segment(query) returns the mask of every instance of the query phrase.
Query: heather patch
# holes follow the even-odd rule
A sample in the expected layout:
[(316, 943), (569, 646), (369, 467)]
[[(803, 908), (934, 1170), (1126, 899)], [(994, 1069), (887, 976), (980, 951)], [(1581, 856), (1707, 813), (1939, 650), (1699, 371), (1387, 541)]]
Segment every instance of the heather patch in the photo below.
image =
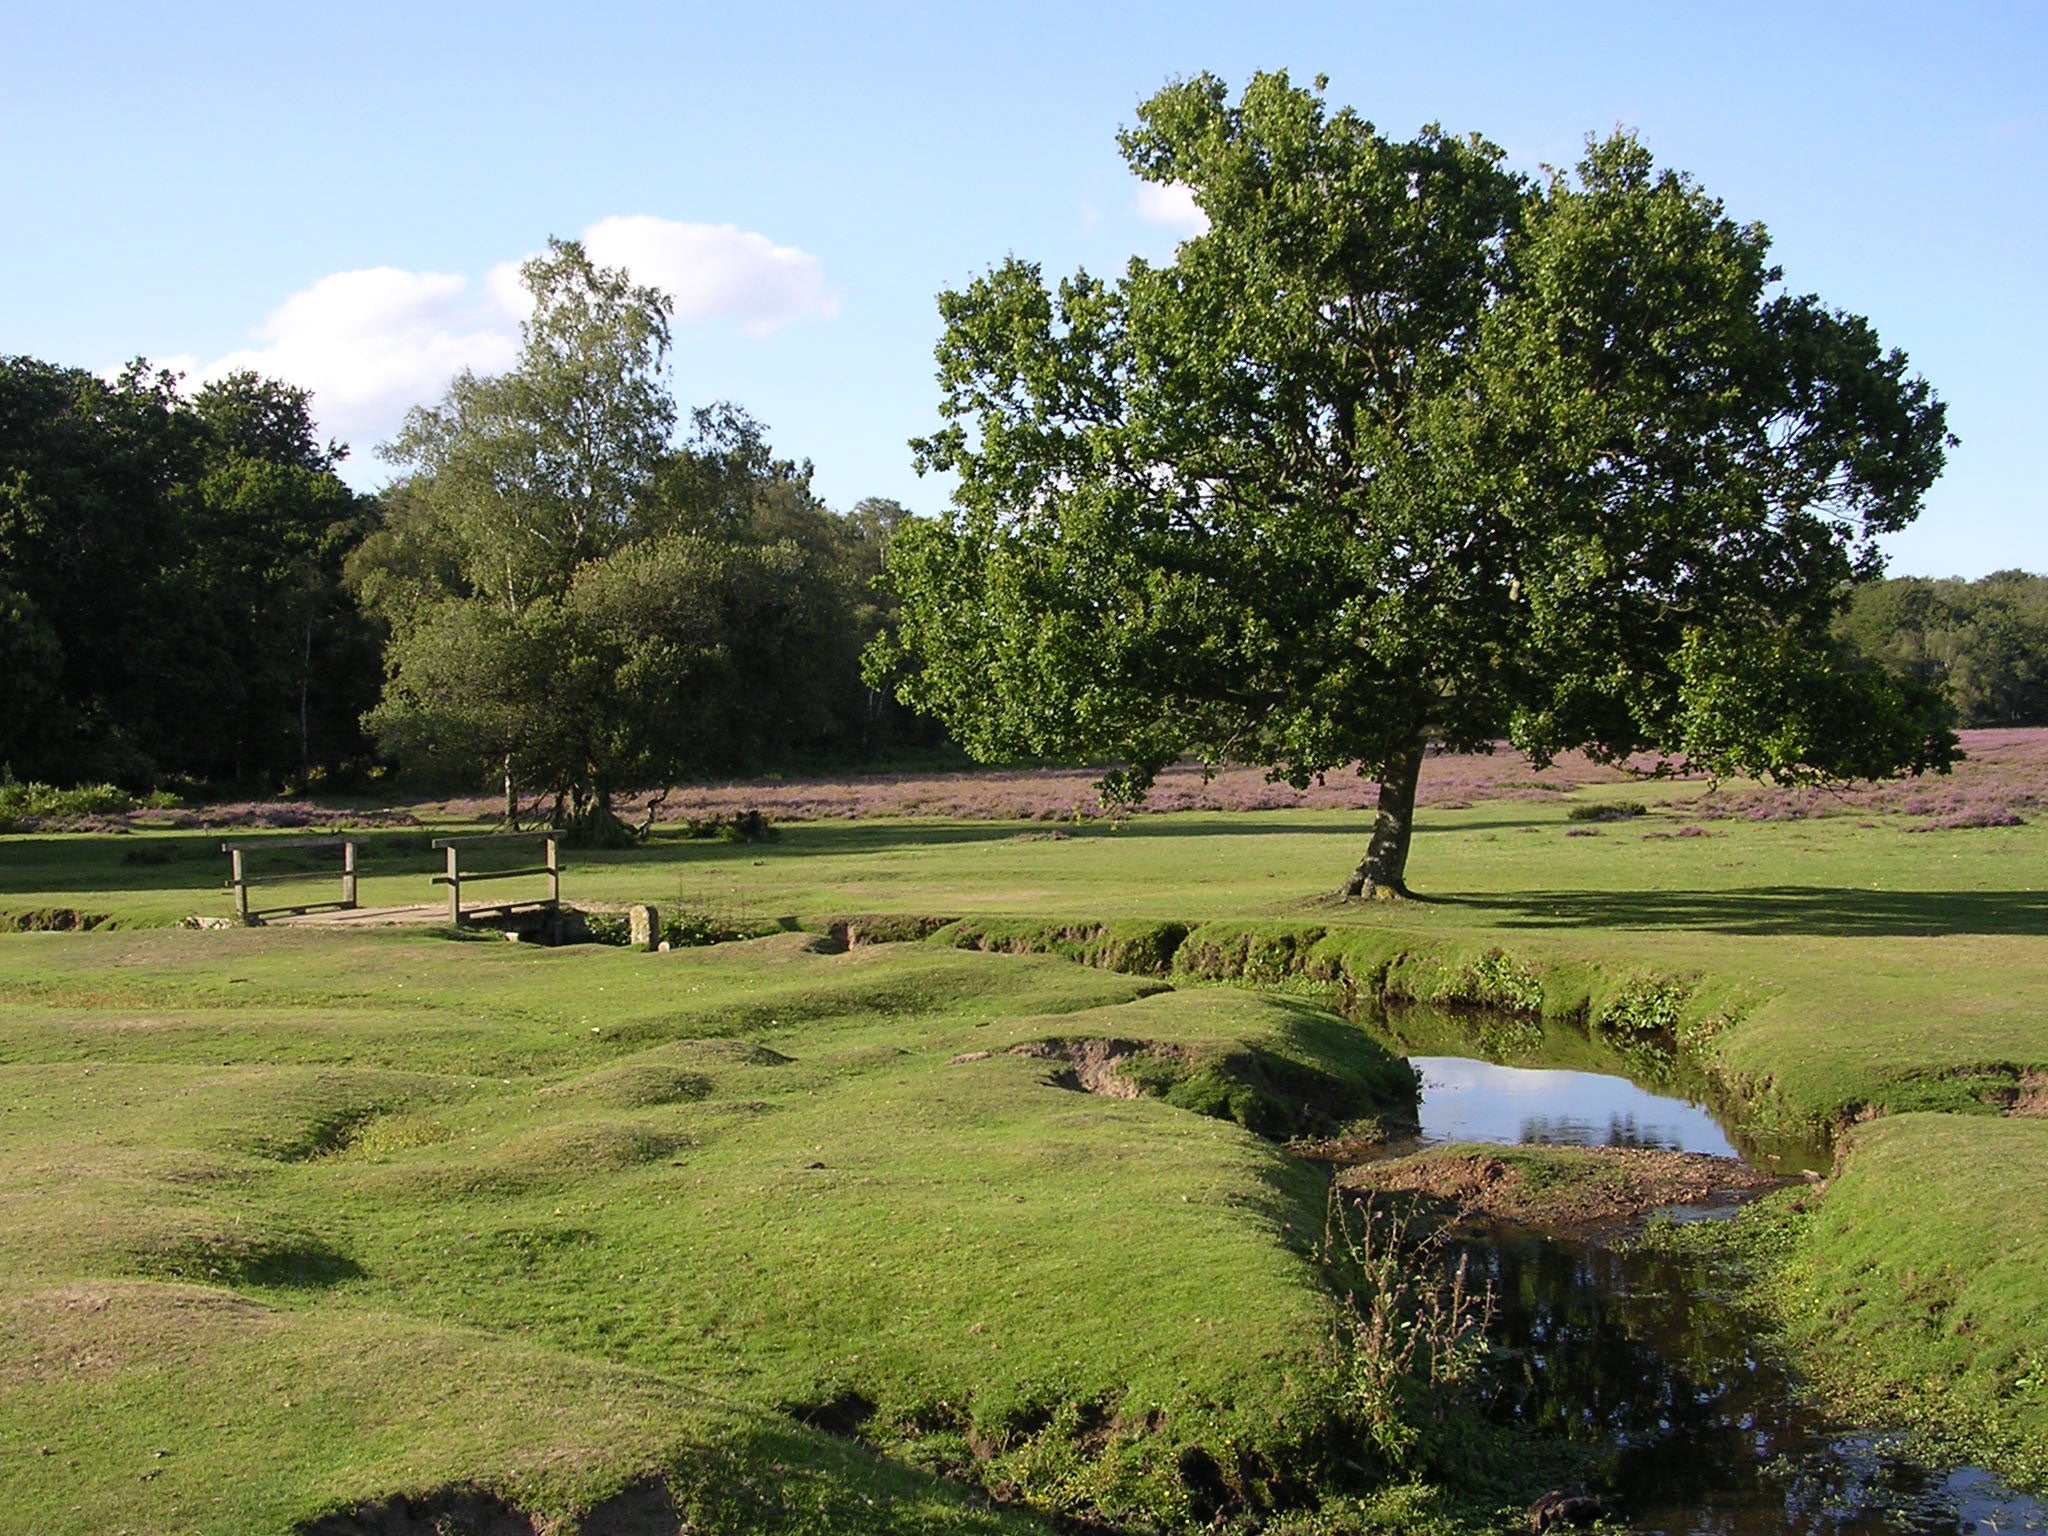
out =
[[(777, 823), (889, 816), (1088, 823), (1130, 814), (1146, 815), (1188, 811), (1247, 812), (1304, 809), (1371, 811), (1377, 804), (1377, 782), (1354, 773), (1334, 772), (1299, 791), (1251, 767), (1222, 767), (1206, 775), (1199, 765), (1183, 764), (1163, 770), (1141, 807), (1114, 812), (1104, 807), (1096, 787), (1103, 770), (1089, 767), (1007, 769), (741, 781), (678, 788), (656, 808), (657, 825), (716, 824), (754, 811)], [(1493, 754), (1433, 754), (1424, 766), (1417, 805), (1449, 810), (1494, 800), (1546, 801), (1588, 785), (1626, 782), (1629, 772), (1570, 753), (1539, 774), (1521, 754), (1504, 747)], [(479, 797), (440, 802), (434, 810), (453, 817), (490, 817), (494, 802)]]
[(1922, 831), (2022, 825), (2026, 812), (2048, 808), (2048, 730), (1977, 730), (1960, 732), (1965, 756), (1948, 774), (1847, 785), (1791, 787), (1749, 783), (1717, 786), (1673, 806), (1701, 820), (1781, 821), (1870, 814), (1923, 818)]
[[(1165, 769), (1139, 807), (1105, 808), (1096, 787), (1103, 770), (1091, 767), (995, 769), (736, 781), (678, 787), (638, 808), (621, 799), (627, 820), (706, 840), (754, 841), (772, 835), (774, 824), (908, 817), (1082, 825), (1177, 812), (1374, 811), (1378, 800), (1375, 780), (1337, 771), (1300, 790), (1268, 778), (1261, 768), (1180, 765)], [(1706, 787), (1671, 804), (1699, 820), (1791, 821), (1851, 813), (1915, 816), (1957, 827), (2017, 824), (1984, 817), (2019, 816), (2048, 804), (2048, 731), (1976, 730), (1960, 733), (1966, 756), (1950, 774), (1846, 786), (1782, 786), (1743, 782)], [(430, 800), (377, 809), (331, 807), (296, 801), (246, 801), (177, 808), (114, 794), (114, 798), (0, 809), (0, 832), (253, 829), (297, 830), (406, 827), (432, 821), (498, 822), (503, 804), (485, 796)], [(1506, 745), (1491, 754), (1432, 753), (1423, 767), (1417, 807), (1450, 812), (1496, 802), (1545, 805), (1589, 787), (1646, 781), (1699, 784), (1651, 756), (1612, 765), (1567, 753), (1541, 771)], [(1600, 821), (1634, 816), (1640, 801), (1599, 801), (1568, 810), (1574, 819)]]

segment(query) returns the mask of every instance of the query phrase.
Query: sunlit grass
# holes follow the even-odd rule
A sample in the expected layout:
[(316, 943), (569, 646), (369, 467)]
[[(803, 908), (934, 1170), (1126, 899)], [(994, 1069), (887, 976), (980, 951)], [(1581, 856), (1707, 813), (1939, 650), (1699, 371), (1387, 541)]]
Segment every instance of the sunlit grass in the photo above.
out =
[[(2048, 825), (1915, 831), (1932, 813), (1862, 804), (1822, 817), (1704, 816), (1697, 785), (1587, 784), (1563, 795), (1426, 809), (1410, 872), (1424, 901), (1341, 907), (1327, 896), (1363, 848), (1367, 816), (1340, 808), (1145, 816), (1125, 822), (793, 821), (765, 844), (656, 838), (623, 853), (570, 853), (565, 896), (790, 925), (777, 938), (663, 955), (456, 941), (431, 930), (177, 929), (230, 911), (218, 832), (170, 831), (0, 837), (0, 914), (85, 913), (93, 932), (0, 934), (0, 1439), (19, 1513), (38, 1531), (281, 1529), (353, 1499), (472, 1482), (564, 1519), (656, 1470), (694, 1501), (699, 1529), (994, 1530), (1010, 1526), (940, 1474), (967, 1471), (1049, 1509), (1198, 1521), (1177, 1457), (1188, 1446), (1250, 1445), (1277, 1472), (1320, 1456), (1328, 1301), (1311, 1254), (1322, 1195), (1305, 1167), (1240, 1126), (1156, 1099), (1116, 1100), (1055, 1085), (1054, 1063), (1007, 1049), (1047, 1038), (1171, 1043), (1188, 1073), (1252, 1047), (1324, 1074), (1365, 1035), (1299, 999), (923, 943), (828, 953), (809, 935), (857, 913), (1009, 919), (1032, 930), (1137, 918), (1257, 936), (1421, 985), (1481, 974), (1535, 989), (1550, 1028), (1581, 1029), (1639, 981), (1677, 989), (1706, 1069), (1762, 1123), (1807, 1128), (1876, 1113), (1806, 1234), (1806, 1304), (1836, 1349), (1897, 1349), (1893, 1381), (1934, 1374), (1996, 1416), (2021, 1468), (2048, 1424), (2034, 1409), (2048, 1303), (2030, 1256), (2046, 1235), (2039, 1123), (1998, 1116), (2048, 1063)], [(364, 831), (365, 903), (433, 902), (431, 827)], [(1569, 820), (1571, 805), (1642, 799), (1647, 815), (1607, 823)], [(817, 1415), (886, 1449), (883, 1456), (799, 1422)]]

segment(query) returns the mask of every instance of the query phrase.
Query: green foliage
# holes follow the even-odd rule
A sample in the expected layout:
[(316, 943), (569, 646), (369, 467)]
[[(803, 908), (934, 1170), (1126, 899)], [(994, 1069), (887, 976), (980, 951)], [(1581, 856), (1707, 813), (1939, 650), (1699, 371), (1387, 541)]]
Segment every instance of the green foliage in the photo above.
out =
[(1336, 1398), (1346, 1416), (1359, 1425), (1374, 1456), (1395, 1474), (1436, 1471), (1458, 1458), (1458, 1443), (1476, 1428), (1471, 1406), (1461, 1401), (1456, 1390), (1471, 1379), (1488, 1352), (1485, 1331), (1493, 1316), (1493, 1290), (1470, 1273), (1465, 1257), (1447, 1261), (1448, 1229), (1430, 1226), (1395, 1207), (1346, 1198), (1333, 1187), (1319, 1256), (1343, 1300), (1332, 1334)]
[(1907, 682), (1948, 695), (1963, 726), (2048, 725), (2048, 576), (2006, 569), (1971, 582), (1905, 576), (1859, 587), (1838, 621), (1837, 631), (1858, 649)]
[(1166, 976), (1175, 967), (1188, 927), (1174, 922), (1117, 921), (1093, 923), (961, 919), (935, 929), (939, 938), (958, 947), (1014, 953), (1050, 953), (1107, 969), (1148, 976)]
[(374, 693), (376, 662), (366, 629), (339, 585), (342, 555), (364, 528), (369, 510), (334, 474), (344, 449), (316, 441), (306, 391), (240, 372), (185, 394), (179, 377), (136, 361), (113, 380), (14, 356), (0, 359), (0, 760), (26, 776), (55, 780), (108, 779), (133, 789), (179, 779), (271, 786), (345, 771), (365, 750), (355, 719)]
[(1572, 806), (1567, 809), (1567, 819), (1576, 822), (1609, 822), (1626, 820), (1645, 815), (1648, 808), (1640, 801), (1624, 800)]
[(0, 831), (16, 831), (24, 820), (60, 822), (73, 819), (122, 813), (138, 809), (175, 810), (180, 804), (178, 797), (167, 791), (153, 791), (139, 795), (112, 784), (80, 785), (67, 789), (39, 783), (22, 783), (0, 777)]
[(900, 532), (887, 562), (902, 608), (898, 633), (871, 652), (871, 675), (943, 719), (976, 758), (1110, 757), (1106, 793), (1128, 799), (1176, 757), (1259, 763), (1295, 785), (1356, 762), (1382, 780), (1381, 822), (1349, 892), (1401, 893), (1422, 743), (1477, 751), (1505, 734), (1540, 760), (1579, 746), (1611, 758), (1639, 752), (1794, 780), (1942, 767), (1954, 753), (1936, 698), (1853, 661), (1828, 630), (1847, 590), (1876, 572), (1875, 538), (1912, 520), (1947, 444), (1942, 405), (1860, 319), (1775, 290), (1767, 239), (1623, 134), (1591, 144), (1578, 168), (1534, 187), (1506, 170), (1497, 146), (1431, 129), (1404, 143), (1273, 73), (1254, 77), (1235, 104), (1211, 75), (1172, 85), (1145, 103), (1120, 145), (1139, 177), (1189, 187), (1209, 224), (1161, 268), (1137, 261), (1113, 284), (1081, 272), (1049, 289), (1037, 267), (1013, 257), (940, 302), (941, 429), (916, 444), (922, 465), (959, 475), (954, 512)]
[(688, 819), (681, 824), (684, 835), (692, 839), (713, 839), (724, 842), (759, 842), (771, 840), (777, 836), (776, 829), (764, 813), (754, 807), (730, 814)]
[(697, 411), (685, 442), (670, 441), (678, 413), (665, 385), (669, 300), (591, 262), (576, 243), (556, 241), (522, 271), (536, 304), (517, 367), (499, 378), (460, 375), (439, 407), (416, 410), (387, 452), (411, 474), (389, 499), (385, 523), (351, 559), (349, 578), (365, 605), (390, 627), (385, 696), (369, 720), (385, 750), (411, 764), (505, 787), (510, 815), (523, 788), (550, 799), (552, 819), (601, 839), (619, 788), (744, 770), (834, 744), (867, 751), (884, 723), (859, 686), (857, 650), (886, 615), (864, 591), (901, 509), (874, 502), (839, 520), (811, 494), (808, 466), (774, 458), (756, 424), (728, 405)]
[(1543, 1011), (1544, 994), (1541, 980), (1531, 969), (1503, 950), (1494, 949), (1466, 963), (1455, 982), (1435, 1000), (1452, 1000), (1502, 1012), (1536, 1015)]
[(1307, 957), (1326, 930), (1319, 926), (1302, 927), (1262, 924), (1205, 923), (1190, 933), (1174, 955), (1175, 972), (1206, 980), (1230, 980), (1262, 985), (1279, 985), (1303, 972)]
[(659, 939), (677, 948), (703, 946), (761, 937), (781, 931), (780, 923), (762, 919), (746, 919), (718, 913), (685, 909), (664, 915)]
[(1636, 976), (1628, 979), (1602, 1004), (1594, 1022), (1604, 1031), (1670, 1039), (1676, 1039), (1686, 1003), (1693, 989), (1691, 983), (1684, 980), (1651, 976)]
[(676, 415), (664, 382), (673, 301), (654, 289), (634, 286), (624, 271), (595, 267), (578, 243), (551, 239), (548, 252), (524, 263), (519, 276), (533, 302), (516, 368), (499, 377), (460, 373), (439, 406), (414, 408), (384, 454), (417, 477), (414, 495), (432, 509), (434, 526), (469, 593), (513, 615), (539, 597), (560, 595), (579, 565), (615, 551), (655, 479)]
[(631, 924), (625, 916), (611, 913), (587, 912), (582, 915), (584, 932), (590, 942), (613, 947), (624, 947), (631, 943)]

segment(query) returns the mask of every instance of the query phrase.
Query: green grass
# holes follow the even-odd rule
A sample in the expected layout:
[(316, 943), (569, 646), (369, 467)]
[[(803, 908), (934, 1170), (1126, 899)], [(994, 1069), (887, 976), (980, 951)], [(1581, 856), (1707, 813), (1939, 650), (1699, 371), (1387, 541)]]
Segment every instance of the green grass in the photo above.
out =
[(1990, 1466), (2023, 1486), (2048, 1487), (2048, 1317), (2044, 1317), (2044, 1275), (2048, 1269), (2048, 1121), (1908, 1113), (1861, 1125), (1848, 1136), (1837, 1175), (1823, 1187), (1781, 1189), (1729, 1223), (1684, 1223), (1651, 1230), (1649, 1242), (1731, 1258), (1752, 1282), (1748, 1292), (1776, 1322), (1776, 1346), (1790, 1348), (1803, 1376), (1840, 1423), (1911, 1427), (1929, 1459)]
[[(1272, 1141), (1275, 1108), (1321, 1093), (1328, 1116), (1399, 1108), (1367, 1037), (1320, 1007), (1336, 987), (1485, 1008), (1497, 1051), (1669, 1069), (1668, 1034), (1763, 1128), (1795, 1131), (1877, 1113), (1797, 1239), (1798, 1313), (1817, 1359), (1879, 1352), (1886, 1400), (1933, 1415), (1967, 1404), (2005, 1464), (2044, 1476), (2043, 1123), (1998, 1118), (1997, 1095), (2048, 1062), (2048, 827), (1920, 834), (1846, 820), (1713, 823), (1707, 838), (1644, 838), (1681, 822), (1665, 807), (1570, 838), (1566, 803), (1427, 812), (1411, 868), (1425, 902), (1345, 909), (1325, 896), (1360, 851), (1366, 818), (1309, 812), (1149, 817), (1047, 839), (1036, 825), (910, 822), (790, 824), (772, 844), (672, 843), (568, 858), (568, 898), (821, 928), (854, 914), (969, 920), (926, 941), (826, 953), (803, 933), (666, 955), (460, 942), (429, 932), (184, 931), (177, 920), (228, 912), (218, 834), (0, 838), (0, 915), (68, 908), (107, 921), (92, 932), (0, 934), (0, 1468), (27, 1530), (277, 1531), (357, 1499), (476, 1483), (564, 1524), (645, 1474), (666, 1475), (702, 1530), (1004, 1530), (1030, 1519), (987, 1509), (953, 1473), (1044, 1510), (1199, 1525), (1209, 1496), (1181, 1459), (1198, 1448), (1254, 1499), (1332, 1461), (1320, 1184)], [(1127, 1073), (1155, 1096), (1118, 1100), (1055, 1085), (1056, 1061), (1008, 1053), (1022, 1042), (1135, 1041)], [(366, 903), (432, 901), (430, 831), (366, 832)], [(1330, 1529), (1369, 1528), (1365, 1487), (1330, 1484)]]
[[(901, 1528), (995, 1529), (941, 1473), (983, 1463), (1043, 1506), (1188, 1513), (1176, 1458), (1189, 1445), (1253, 1447), (1279, 1472), (1306, 1464), (1318, 1429), (1327, 1305), (1308, 1251), (1321, 1217), (1318, 1181), (1277, 1148), (1229, 1122), (1151, 1098), (1121, 1102), (1050, 1085), (1048, 1063), (1007, 1049), (1043, 1039), (1120, 1038), (1208, 1051), (1248, 1049), (1314, 1073), (1348, 1030), (1352, 1068), (1376, 1052), (1352, 1027), (1295, 1001), (1240, 992), (1158, 993), (1159, 985), (1050, 960), (901, 945), (827, 955), (800, 934), (674, 955), (448, 943), (425, 936), (159, 930), (15, 937), (0, 984), (0, 1291), (9, 1301), (0, 1438), (29, 1471), (15, 1508), (37, 1530), (103, 1531), (116, 1503), (141, 1529), (274, 1530), (345, 1498), (474, 1482), (510, 1492), (547, 1514), (573, 1513), (639, 1473), (734, 1459), (759, 1474), (757, 1440), (833, 1484), (837, 1502), (910, 1498)], [(894, 1462), (835, 1446), (790, 1417), (856, 1398)], [(395, 1408), (417, 1355), (453, 1418)], [(1055, 1425), (1078, 1406), (1099, 1418), (1106, 1442), (1077, 1462)], [(82, 1348), (106, 1369), (59, 1368)]]

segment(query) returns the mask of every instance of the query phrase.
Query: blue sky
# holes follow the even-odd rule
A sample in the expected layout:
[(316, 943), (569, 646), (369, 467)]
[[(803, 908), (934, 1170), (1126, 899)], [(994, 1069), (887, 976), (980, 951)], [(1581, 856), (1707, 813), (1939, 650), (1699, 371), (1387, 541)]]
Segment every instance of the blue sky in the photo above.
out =
[(0, 350), (99, 369), (140, 354), (199, 373), (242, 360), (315, 388), (322, 422), (354, 447), (350, 478), (371, 487), (388, 473), (373, 452), (410, 403), (436, 398), (454, 366), (503, 367), (511, 352), (506, 266), (562, 234), (679, 291), (675, 389), (685, 405), (731, 398), (766, 423), (779, 452), (816, 461), (818, 490), (837, 507), (874, 494), (937, 511), (946, 489), (915, 477), (904, 440), (935, 425), (934, 295), (1013, 252), (1059, 272), (1169, 256), (1180, 231), (1143, 213), (1113, 140), (1140, 100), (1172, 77), (1211, 70), (1237, 86), (1261, 67), (1330, 75), (1330, 97), (1403, 136), (1430, 120), (1500, 142), (1520, 169), (1573, 160), (1586, 133), (1629, 125), (1656, 155), (1771, 231), (1790, 286), (1868, 316), (1948, 401), (1960, 445), (1919, 524), (1890, 543), (1897, 573), (1974, 575), (2015, 565), (2048, 572), (2048, 509), (2034, 465), (2044, 419), (2048, 6), (1841, 4), (1067, 4), (454, 5), (10, 4), (0, 9)]

